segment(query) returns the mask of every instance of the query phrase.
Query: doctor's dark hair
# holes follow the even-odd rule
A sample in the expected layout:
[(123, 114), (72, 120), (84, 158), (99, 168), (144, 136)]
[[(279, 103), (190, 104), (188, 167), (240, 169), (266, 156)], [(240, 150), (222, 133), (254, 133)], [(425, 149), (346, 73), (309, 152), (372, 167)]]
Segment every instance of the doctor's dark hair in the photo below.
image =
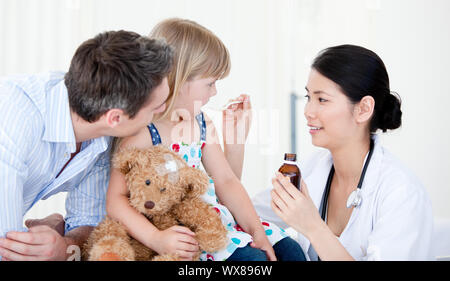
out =
[(370, 132), (373, 133), (379, 129), (384, 132), (401, 127), (401, 117), (402, 115), (400, 98), (392, 93), (390, 89), (388, 73), (384, 64), (380, 57), (373, 52), (360, 46), (350, 45), (341, 45), (322, 50), (313, 62), (312, 68), (339, 85), (344, 94), (349, 98), (352, 103), (358, 103), (366, 95), (372, 96), (375, 101), (374, 113), (370, 122)]
[(110, 109), (117, 108), (122, 109), (131, 118), (135, 117), (139, 110), (147, 103), (152, 92), (169, 73), (173, 58), (173, 49), (164, 41), (145, 37), (133, 32), (120, 30), (101, 33), (93, 38), (86, 41), (80, 45), (73, 56), (69, 70), (65, 76), (65, 83), (68, 93), (70, 108), (82, 118), (89, 122), (95, 122)]

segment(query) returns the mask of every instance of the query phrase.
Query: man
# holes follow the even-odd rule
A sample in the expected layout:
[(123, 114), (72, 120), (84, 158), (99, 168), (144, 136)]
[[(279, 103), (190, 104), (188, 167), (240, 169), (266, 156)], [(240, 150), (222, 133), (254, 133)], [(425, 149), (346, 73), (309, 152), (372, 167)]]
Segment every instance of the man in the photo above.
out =
[[(105, 214), (105, 195), (109, 178), (109, 154), (112, 136), (121, 137), (132, 135), (151, 122), (153, 115), (164, 110), (169, 91), (166, 77), (170, 69), (173, 51), (166, 43), (125, 31), (113, 31), (100, 34), (84, 43), (77, 49), (67, 73), (49, 73), (41, 75), (7, 77), (0, 80), (0, 162), (0, 260), (66, 260), (70, 253), (65, 253), (70, 245), (82, 246), (93, 227), (101, 221)], [(47, 198), (59, 192), (67, 192), (65, 227), (64, 234), (57, 231), (63, 221), (57, 216), (50, 216), (44, 223), (26, 222), (29, 229), (23, 228), (23, 215), (39, 200)]]

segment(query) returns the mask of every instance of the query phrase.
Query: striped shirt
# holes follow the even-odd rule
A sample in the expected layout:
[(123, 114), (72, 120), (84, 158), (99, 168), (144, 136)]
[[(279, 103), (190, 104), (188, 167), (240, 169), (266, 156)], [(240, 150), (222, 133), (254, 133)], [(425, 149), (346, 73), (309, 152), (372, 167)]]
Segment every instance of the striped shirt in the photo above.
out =
[(65, 232), (69, 231), (79, 226), (88, 225), (93, 226), (98, 224), (106, 214), (105, 199), (109, 176), (109, 145), (112, 137), (102, 137), (83, 142), (80, 151), (59, 174), (61, 170), (76, 150), (76, 142), (70, 114), (67, 90), (64, 83), (64, 73), (55, 72), (36, 75), (3, 77), (0, 81), (0, 237), (4, 237), (8, 231), (28, 231), (23, 226), (23, 216), (37, 202), (60, 192), (68, 192), (66, 203)]

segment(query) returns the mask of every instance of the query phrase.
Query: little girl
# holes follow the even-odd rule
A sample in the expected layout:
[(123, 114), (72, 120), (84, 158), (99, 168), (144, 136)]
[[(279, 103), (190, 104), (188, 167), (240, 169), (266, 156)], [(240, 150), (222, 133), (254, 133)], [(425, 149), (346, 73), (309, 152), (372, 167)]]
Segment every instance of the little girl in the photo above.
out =
[[(216, 210), (228, 232), (229, 242), (223, 250), (212, 253), (202, 252), (200, 260), (276, 260), (276, 258), (288, 260), (304, 260), (303, 252), (296, 242), (287, 236), (283, 230), (268, 222), (261, 222), (248, 195), (230, 166), (220, 146), (213, 122), (200, 110), (216, 92), (215, 82), (227, 76), (230, 70), (229, 52), (224, 45), (212, 32), (192, 21), (179, 19), (168, 19), (158, 24), (151, 33), (151, 37), (164, 38), (175, 50), (174, 67), (168, 77), (170, 92), (165, 112), (158, 120), (144, 128), (137, 135), (121, 139), (120, 148), (132, 147), (147, 148), (156, 145), (163, 145), (176, 152), (192, 167), (205, 170), (210, 177), (209, 189), (202, 199)], [(194, 233), (184, 226), (177, 226), (161, 231), (152, 225), (147, 219), (132, 208), (128, 203), (126, 186), (123, 173), (112, 168), (107, 197), (107, 211), (109, 216), (122, 223), (134, 238), (160, 254), (177, 254), (182, 260), (190, 260), (199, 249)]]

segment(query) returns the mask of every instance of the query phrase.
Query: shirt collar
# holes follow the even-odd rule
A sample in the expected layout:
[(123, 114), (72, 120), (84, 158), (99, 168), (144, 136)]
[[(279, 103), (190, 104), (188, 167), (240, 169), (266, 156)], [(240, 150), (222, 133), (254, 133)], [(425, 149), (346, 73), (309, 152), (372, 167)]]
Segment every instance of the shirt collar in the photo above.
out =
[[(73, 127), (68, 97), (68, 92), (63, 80), (54, 85), (46, 94), (46, 108), (44, 116), (45, 129), (42, 140), (50, 142), (67, 143), (70, 151), (72, 153), (76, 151), (76, 140)], [(85, 147), (93, 145), (92, 146), (93, 151), (102, 152), (108, 148), (111, 137), (106, 136), (86, 141), (84, 145)]]
[(70, 111), (67, 88), (66, 87), (63, 80), (61, 80), (48, 91), (45, 98), (46, 108), (44, 118), (45, 129), (42, 140), (50, 142), (58, 142), (69, 143), (73, 145), (74, 149), (76, 149), (76, 143)]

